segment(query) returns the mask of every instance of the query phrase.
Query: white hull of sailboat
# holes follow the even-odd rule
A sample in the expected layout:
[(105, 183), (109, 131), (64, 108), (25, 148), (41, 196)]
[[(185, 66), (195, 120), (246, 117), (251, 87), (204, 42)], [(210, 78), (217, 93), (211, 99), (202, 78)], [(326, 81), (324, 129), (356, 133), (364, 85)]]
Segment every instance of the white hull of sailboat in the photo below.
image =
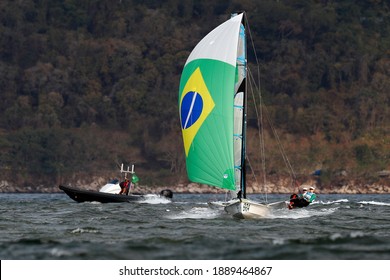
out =
[(286, 202), (283, 201), (270, 204), (264, 204), (256, 202), (246, 199), (241, 199), (235, 201), (224, 207), (225, 211), (230, 214), (235, 218), (242, 219), (259, 219), (266, 218), (270, 216), (271, 210), (276, 209), (286, 208)]

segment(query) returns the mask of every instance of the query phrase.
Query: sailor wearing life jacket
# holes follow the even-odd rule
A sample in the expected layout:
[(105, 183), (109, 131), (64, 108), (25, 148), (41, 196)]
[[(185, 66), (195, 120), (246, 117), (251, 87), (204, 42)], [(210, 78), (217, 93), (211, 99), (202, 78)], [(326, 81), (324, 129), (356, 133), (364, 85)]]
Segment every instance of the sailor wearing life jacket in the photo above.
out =
[(314, 192), (315, 187), (314, 189), (314, 187), (310, 187), (308, 192), (304, 193), (302, 197), (303, 197), (303, 199), (309, 203), (312, 203), (316, 198), (316, 194)]
[(306, 207), (317, 198), (314, 192), (314, 187), (310, 187), (309, 192), (307, 192), (307, 188), (303, 188), (303, 193), (298, 195), (296, 194), (291, 195), (290, 198), (290, 202), (288, 206), (289, 209)]

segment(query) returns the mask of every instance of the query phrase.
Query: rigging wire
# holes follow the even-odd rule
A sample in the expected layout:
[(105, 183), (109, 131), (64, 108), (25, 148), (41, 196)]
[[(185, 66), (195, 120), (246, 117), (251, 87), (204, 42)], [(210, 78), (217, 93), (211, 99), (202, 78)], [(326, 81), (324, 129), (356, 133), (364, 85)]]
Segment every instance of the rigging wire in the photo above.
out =
[[(257, 122), (257, 124), (260, 129), (258, 131), (260, 142), (260, 153), (262, 161), (261, 166), (263, 177), (263, 185), (265, 200), (267, 203), (267, 196), (268, 192), (267, 187), (266, 173), (265, 156), (265, 146), (264, 135), (263, 116), (262, 105), (261, 107), (262, 102), (260, 89), (261, 87), (260, 81), (261, 83), (260, 74), (260, 65), (259, 60), (257, 56), (256, 50), (252, 34), (248, 20), (245, 13), (245, 24), (247, 31), (251, 44), (251, 48), (255, 58), (256, 71), (257, 75), (257, 82), (258, 88), (255, 82), (251, 71), (248, 64), (247, 69), (247, 77), (248, 83), (252, 93), (253, 103), (255, 107)], [(253, 85), (254, 85), (258, 94), (260, 98), (260, 111), (258, 110), (256, 100), (254, 93)], [(256, 183), (258, 183), (255, 174), (254, 175)]]
[[(296, 175), (285, 150), (279, 136), (275, 127), (271, 119), (270, 114), (267, 108), (264, 103), (261, 103), (260, 106), (261, 109), (257, 119), (262, 119), (264, 115), (266, 119), (276, 140), (281, 154), (286, 166), (290, 172), (290, 174), (294, 181), (296, 180)], [(259, 89), (255, 90), (259, 93), (259, 98), (261, 102), (262, 100), (261, 93)], [(250, 71), (249, 75), (253, 82), (253, 76), (251, 72)], [(258, 114), (257, 106), (256, 105), (256, 101), (255, 104), (256, 114)], [(264, 129), (262, 126), (262, 132), (264, 135)], [(264, 145), (264, 137), (262, 141), (262, 145)], [(255, 100), (255, 97), (253, 93), (252, 91), (253, 97)], [(255, 86), (257, 88), (256, 83)]]
[[(256, 114), (257, 124), (259, 129), (257, 130), (260, 144), (261, 166), (263, 178), (263, 187), (264, 191), (265, 201), (267, 201), (267, 192), (268, 194), (267, 188), (266, 171), (265, 150), (264, 131), (262, 106), (260, 106), (260, 110), (258, 109), (253, 87), (254, 83), (255, 84), (253, 80), (253, 76), (249, 68), (248, 67), (248, 72), (250, 89)], [(256, 178), (255, 176), (256, 183), (258, 183)]]

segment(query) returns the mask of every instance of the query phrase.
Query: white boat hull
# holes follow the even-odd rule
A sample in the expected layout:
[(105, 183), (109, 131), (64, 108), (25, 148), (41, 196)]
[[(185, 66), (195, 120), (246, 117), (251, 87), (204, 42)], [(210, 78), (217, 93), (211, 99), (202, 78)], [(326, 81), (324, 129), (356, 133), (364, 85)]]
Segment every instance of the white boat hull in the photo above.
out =
[(237, 199), (236, 201), (232, 202), (224, 207), (225, 211), (230, 214), (235, 218), (242, 219), (258, 219), (267, 218), (270, 214), (270, 210), (275, 209), (286, 208), (286, 204), (284, 201), (280, 202), (276, 202), (271, 204), (264, 204), (256, 202), (246, 199)]

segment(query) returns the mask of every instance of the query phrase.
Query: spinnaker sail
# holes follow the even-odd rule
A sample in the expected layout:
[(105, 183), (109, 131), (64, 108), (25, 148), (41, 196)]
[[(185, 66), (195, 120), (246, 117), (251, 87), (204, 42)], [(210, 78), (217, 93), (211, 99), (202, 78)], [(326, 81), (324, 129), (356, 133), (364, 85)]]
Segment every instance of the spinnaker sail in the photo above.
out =
[[(191, 53), (184, 67), (180, 82), (179, 95), (179, 105), (181, 125), (186, 158), (186, 163), (188, 176), (191, 181), (231, 190), (236, 190), (236, 186), (240, 184), (240, 171), (234, 171), (241, 169), (242, 136), (243, 124), (233, 123), (236, 118), (242, 118), (243, 95), (236, 93), (243, 79), (241, 75), (246, 71), (237, 67), (238, 57), (240, 64), (245, 64), (245, 57), (237, 52), (243, 48), (240, 38), (243, 14), (234, 17), (217, 27), (201, 40)], [(236, 155), (234, 151), (238, 145), (240, 148)]]

